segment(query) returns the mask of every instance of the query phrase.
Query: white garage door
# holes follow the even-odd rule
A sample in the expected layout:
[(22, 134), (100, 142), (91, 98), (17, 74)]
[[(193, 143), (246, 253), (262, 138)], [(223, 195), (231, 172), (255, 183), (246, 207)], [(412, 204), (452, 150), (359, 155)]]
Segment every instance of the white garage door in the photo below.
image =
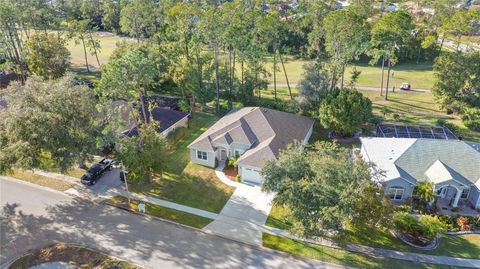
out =
[(257, 170), (243, 167), (242, 170), (242, 181), (245, 181), (251, 183), (257, 184), (259, 185), (263, 183), (263, 180), (260, 173), (260, 170)]

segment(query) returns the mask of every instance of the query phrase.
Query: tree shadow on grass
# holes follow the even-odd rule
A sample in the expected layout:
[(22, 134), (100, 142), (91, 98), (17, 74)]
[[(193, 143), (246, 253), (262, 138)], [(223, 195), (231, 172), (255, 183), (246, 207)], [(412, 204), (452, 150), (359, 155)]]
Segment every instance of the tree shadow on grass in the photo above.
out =
[(172, 173), (167, 171), (163, 173), (162, 178), (150, 184), (138, 183), (130, 184), (132, 191), (139, 192), (151, 196), (177, 203), (201, 209), (212, 212), (219, 213), (229, 199), (235, 189), (224, 184), (217, 178), (214, 170), (210, 168), (206, 168), (195, 164), (189, 164), (182, 174)]
[(422, 110), (430, 111), (438, 113), (441, 113), (442, 111), (431, 108), (421, 107), (423, 106), (416, 105), (409, 103), (393, 99), (389, 99), (389, 101), (395, 103), (409, 107), (411, 107)]

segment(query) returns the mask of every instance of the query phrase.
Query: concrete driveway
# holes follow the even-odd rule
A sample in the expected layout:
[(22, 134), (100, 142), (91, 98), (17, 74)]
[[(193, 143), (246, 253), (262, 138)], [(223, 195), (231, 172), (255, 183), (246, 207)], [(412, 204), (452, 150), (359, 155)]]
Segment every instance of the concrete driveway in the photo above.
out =
[(243, 184), (236, 184), (236, 189), (229, 200), (216, 219), (204, 228), (205, 231), (209, 232), (246, 243), (258, 246), (262, 246), (262, 232), (265, 231), (264, 225), (272, 206), (273, 194), (268, 194), (261, 191), (260, 187), (256, 186), (251, 186)]
[(102, 198), (108, 196), (108, 192), (113, 189), (118, 188), (123, 186), (124, 184), (120, 179), (120, 173), (121, 169), (115, 168), (110, 171), (108, 171), (102, 175), (102, 177), (98, 179), (96, 184), (92, 186), (89, 186), (81, 184), (77, 185), (70, 189), (65, 191), (66, 193), (81, 197), (90, 197), (91, 199)]

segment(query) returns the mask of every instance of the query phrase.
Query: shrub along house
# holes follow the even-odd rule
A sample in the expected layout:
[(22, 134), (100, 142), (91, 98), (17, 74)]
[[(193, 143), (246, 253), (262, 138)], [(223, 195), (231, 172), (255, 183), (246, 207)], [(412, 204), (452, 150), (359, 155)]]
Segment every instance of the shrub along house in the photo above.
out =
[(260, 107), (246, 107), (241, 109), (232, 111), (223, 117), (188, 146), (191, 152), (191, 162), (210, 167), (215, 167), (218, 161), (224, 161), (233, 156), (237, 156), (238, 172), (242, 181), (255, 184), (262, 184), (264, 179), (261, 174), (262, 168), (266, 161), (278, 158), (279, 151), (295, 141), (307, 143), (312, 133), (314, 120), (310, 118), (298, 115)]
[(410, 138), (390, 138), (370, 137), (361, 139), (362, 144), (361, 151), (362, 157), (367, 161), (375, 163), (384, 173), (380, 178), (384, 185), (385, 195), (389, 196), (393, 201), (402, 202), (412, 195), (414, 187), (421, 181), (427, 181), (432, 183), (436, 194), (439, 199), (452, 207), (465, 207), (480, 208), (480, 154), (478, 144), (459, 140), (418, 139)]

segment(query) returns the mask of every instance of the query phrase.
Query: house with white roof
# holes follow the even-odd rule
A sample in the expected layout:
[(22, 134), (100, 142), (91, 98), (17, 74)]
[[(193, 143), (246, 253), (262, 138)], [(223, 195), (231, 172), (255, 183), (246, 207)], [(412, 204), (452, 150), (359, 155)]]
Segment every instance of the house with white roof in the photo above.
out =
[(432, 183), (436, 194), (439, 198), (448, 199), (452, 207), (458, 207), (460, 203), (464, 205), (470, 205), (476, 209), (480, 208), (480, 148), (477, 143), (467, 142), (456, 140), (424, 139), (408, 138), (361, 137), (361, 154), (364, 159), (375, 164), (377, 169), (384, 172), (378, 178), (384, 185), (385, 194), (394, 201), (401, 202), (412, 196), (413, 189), (420, 181), (427, 181)]

